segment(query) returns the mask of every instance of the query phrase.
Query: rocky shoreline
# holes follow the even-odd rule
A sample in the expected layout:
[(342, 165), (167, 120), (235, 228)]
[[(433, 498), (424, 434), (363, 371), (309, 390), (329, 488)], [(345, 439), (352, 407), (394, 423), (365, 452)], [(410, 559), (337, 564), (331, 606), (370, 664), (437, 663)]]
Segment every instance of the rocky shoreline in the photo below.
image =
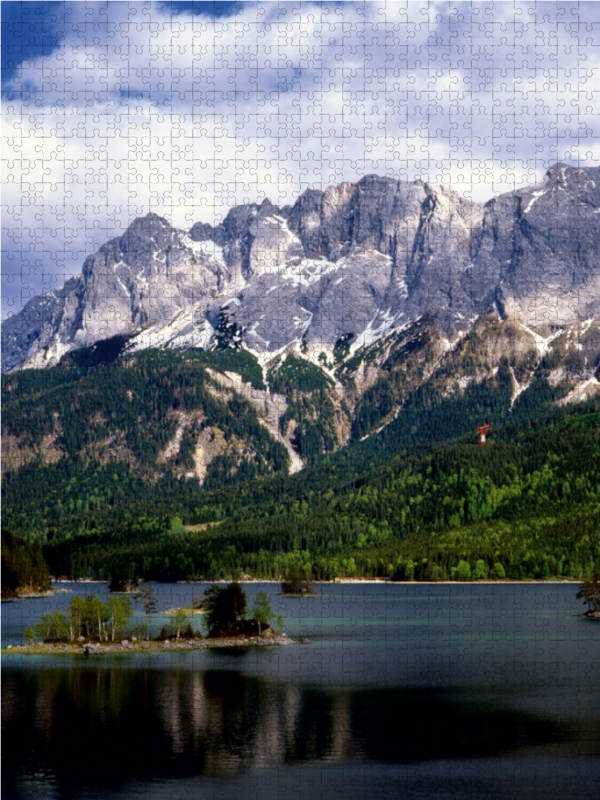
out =
[(298, 643), (286, 634), (282, 634), (269, 637), (235, 637), (212, 639), (188, 639), (156, 641), (132, 641), (125, 639), (119, 642), (102, 643), (94, 642), (77, 643), (69, 642), (39, 643), (10, 646), (1, 649), (3, 653), (34, 655), (50, 654), (101, 655), (112, 653), (135, 653), (181, 651), (188, 651), (220, 648), (285, 646)]

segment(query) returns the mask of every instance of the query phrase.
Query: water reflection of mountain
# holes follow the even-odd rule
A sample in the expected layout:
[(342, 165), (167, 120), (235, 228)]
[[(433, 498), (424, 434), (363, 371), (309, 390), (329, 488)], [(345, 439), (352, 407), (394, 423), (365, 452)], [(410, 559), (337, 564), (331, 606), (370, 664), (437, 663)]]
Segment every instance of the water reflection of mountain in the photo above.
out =
[(400, 763), (433, 758), (465, 758), (563, 739), (557, 724), (502, 708), (471, 706), (450, 691), (392, 689), (364, 691), (322, 690), (246, 676), (234, 671), (198, 672), (85, 668), (8, 671), (5, 675), (2, 703), (5, 777), (13, 786), (33, 774), (47, 774), (62, 787), (115, 786), (127, 780), (229, 774), (252, 767), (323, 761), (330, 763), (381, 760)]

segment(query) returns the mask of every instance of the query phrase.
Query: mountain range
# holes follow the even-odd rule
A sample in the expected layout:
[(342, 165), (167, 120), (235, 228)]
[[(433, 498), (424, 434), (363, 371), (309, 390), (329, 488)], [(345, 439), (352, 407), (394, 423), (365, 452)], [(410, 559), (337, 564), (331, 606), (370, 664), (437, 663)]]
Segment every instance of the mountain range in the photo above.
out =
[(560, 163), (548, 171), (543, 183), (496, 197), (485, 204), (474, 203), (441, 186), (369, 176), (357, 182), (302, 193), (293, 207), (276, 208), (268, 201), (233, 208), (218, 227), (198, 223), (185, 233), (155, 214), (134, 220), (122, 237), (109, 241), (85, 261), (81, 276), (68, 281), (61, 290), (38, 296), (2, 325), (3, 370), (53, 365), (66, 352), (118, 334), (133, 335), (132, 348), (210, 346), (227, 337), (260, 354), (270, 354), (300, 342), (328, 353), (342, 337), (355, 350), (429, 313), (443, 332), (452, 336), (470, 329), (478, 315), (493, 305), (502, 319), (517, 320), (543, 339), (565, 327), (594, 319), (600, 310), (600, 168), (573, 168)]
[[(504, 414), (544, 402), (564, 404), (593, 396), (600, 387), (600, 168), (575, 168), (559, 163), (548, 171), (542, 183), (501, 195), (484, 204), (473, 203), (442, 186), (371, 176), (324, 190), (306, 190), (293, 205), (279, 208), (268, 202), (234, 207), (217, 227), (199, 222), (185, 233), (154, 213), (133, 221), (122, 237), (110, 240), (84, 262), (81, 276), (69, 280), (61, 290), (36, 297), (1, 326), (5, 396), (17, 400), (25, 384), (18, 380), (20, 372), (58, 366), (90, 369), (114, 360), (125, 369), (150, 369), (142, 357), (147, 350), (173, 355), (180, 371), (187, 354), (195, 359), (196, 382), (207, 390), (200, 399), (175, 402), (163, 411), (170, 421), (148, 463), (125, 442), (131, 431), (112, 429), (108, 409), (94, 406), (89, 415), (99, 431), (93, 458), (134, 463), (148, 478), (172, 469), (176, 476), (210, 479), (211, 462), (228, 457), (228, 472), (245, 474), (242, 464), (261, 462), (262, 437), (234, 431), (223, 409), (233, 398), (254, 415), (277, 454), (274, 461), (295, 472), (323, 454), (366, 439), (422, 408), (467, 398), (472, 418), (489, 416), (491, 406), (475, 402), (477, 386), (500, 387)], [(84, 452), (91, 444), (66, 446), (65, 421), (54, 394), (44, 405), (49, 416), (43, 433), (31, 434), (26, 418), (8, 403), (3, 448), (6, 468), (13, 469), (39, 456), (45, 464)], [(48, 374), (37, 382), (36, 403), (57, 381)], [(132, 383), (127, 396), (132, 404), (137, 384)], [(179, 459), (182, 446), (194, 455)]]

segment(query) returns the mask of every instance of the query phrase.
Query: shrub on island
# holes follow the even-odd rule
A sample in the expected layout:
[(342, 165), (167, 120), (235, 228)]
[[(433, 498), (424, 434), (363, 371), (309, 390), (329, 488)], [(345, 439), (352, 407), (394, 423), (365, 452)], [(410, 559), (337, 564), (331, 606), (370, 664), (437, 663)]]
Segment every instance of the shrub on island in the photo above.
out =
[(281, 584), (281, 590), (283, 594), (300, 595), (308, 595), (313, 594), (313, 586), (312, 575), (299, 567), (292, 567), (287, 573), (284, 580)]

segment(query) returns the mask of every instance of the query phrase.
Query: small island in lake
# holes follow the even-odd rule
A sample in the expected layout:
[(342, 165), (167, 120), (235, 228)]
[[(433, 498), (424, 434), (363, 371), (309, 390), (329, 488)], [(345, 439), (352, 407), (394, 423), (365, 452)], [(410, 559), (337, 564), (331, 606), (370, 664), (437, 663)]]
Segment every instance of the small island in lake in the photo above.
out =
[(581, 582), (577, 596), (578, 599), (581, 599), (589, 606), (582, 616), (595, 619), (600, 619), (600, 573), (596, 573), (586, 578)]
[[(212, 585), (207, 588), (201, 601), (192, 610), (172, 609), (171, 619), (154, 638), (150, 634), (150, 617), (156, 610), (156, 601), (149, 586), (141, 586), (135, 594), (111, 595), (106, 603), (92, 593), (85, 598), (77, 596), (71, 599), (68, 612), (56, 611), (44, 614), (35, 627), (28, 626), (23, 634), (26, 644), (4, 648), (12, 653), (37, 654), (47, 653), (96, 655), (120, 652), (138, 652), (259, 646), (279, 646), (293, 644), (294, 640), (282, 631), (282, 619), (278, 618), (276, 631), (271, 626), (275, 616), (265, 591), (259, 592), (250, 611), (245, 593), (239, 583), (235, 582), (224, 586)], [(130, 627), (129, 622), (133, 614), (132, 599), (142, 605), (145, 619), (144, 623)], [(202, 612), (206, 636), (193, 629), (187, 614)]]
[(314, 595), (312, 574), (306, 572), (297, 566), (290, 569), (281, 583), (281, 590), (282, 594), (293, 596), (299, 596)]

